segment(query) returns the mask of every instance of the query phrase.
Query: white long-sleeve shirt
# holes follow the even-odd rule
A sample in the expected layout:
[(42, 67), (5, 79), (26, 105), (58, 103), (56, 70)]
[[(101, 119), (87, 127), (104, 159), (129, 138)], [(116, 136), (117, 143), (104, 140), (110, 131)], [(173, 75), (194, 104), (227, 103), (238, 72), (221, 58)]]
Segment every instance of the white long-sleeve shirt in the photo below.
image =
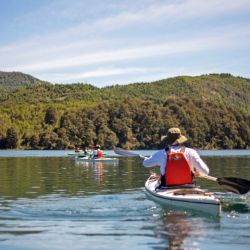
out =
[[(195, 150), (190, 148), (185, 147), (185, 150), (184, 155), (193, 173), (195, 172), (195, 170), (199, 172), (201, 176), (204, 175), (208, 175), (209, 173), (209, 169), (205, 163), (203, 161)], [(151, 156), (147, 158), (144, 159), (143, 164), (144, 167), (149, 167), (160, 166), (160, 169), (161, 175), (165, 175), (165, 169), (167, 162), (167, 152), (163, 149), (158, 151)], [(181, 148), (180, 146), (174, 146), (170, 148), (171, 152), (180, 152)]]

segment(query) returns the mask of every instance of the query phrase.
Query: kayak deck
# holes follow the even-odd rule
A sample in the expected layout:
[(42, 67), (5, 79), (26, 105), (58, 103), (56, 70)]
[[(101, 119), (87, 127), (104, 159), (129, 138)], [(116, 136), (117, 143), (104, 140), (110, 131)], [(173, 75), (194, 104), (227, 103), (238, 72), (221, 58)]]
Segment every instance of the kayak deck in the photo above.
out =
[(221, 205), (219, 199), (215, 197), (213, 193), (209, 193), (197, 187), (194, 187), (189, 185), (185, 185), (177, 187), (167, 187), (159, 188), (160, 181), (158, 177), (154, 174), (148, 178), (145, 184), (145, 188), (150, 198), (159, 203), (166, 206), (172, 206), (190, 209), (208, 213), (217, 216), (219, 216), (221, 212)]
[(88, 162), (117, 162), (118, 160), (118, 158), (109, 158), (105, 157), (99, 158), (95, 158), (83, 157), (79, 157), (76, 159), (81, 161)]
[(82, 152), (84, 153), (69, 153), (66, 155), (70, 156), (81, 157), (85, 157), (89, 156), (85, 154), (87, 153)]

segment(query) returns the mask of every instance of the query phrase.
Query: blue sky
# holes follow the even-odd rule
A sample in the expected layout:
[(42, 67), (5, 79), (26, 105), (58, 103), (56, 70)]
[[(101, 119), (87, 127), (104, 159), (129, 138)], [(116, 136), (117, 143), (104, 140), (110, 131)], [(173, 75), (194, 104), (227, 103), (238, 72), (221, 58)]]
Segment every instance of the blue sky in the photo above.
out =
[(125, 84), (137, 82), (147, 82), (182, 75), (198, 75), (212, 73), (230, 73), (234, 75), (250, 78), (250, 0), (124, 0), (0, 0), (0, 71), (19, 71), (53, 83), (67, 83), (84, 82), (100, 87), (117, 84)]

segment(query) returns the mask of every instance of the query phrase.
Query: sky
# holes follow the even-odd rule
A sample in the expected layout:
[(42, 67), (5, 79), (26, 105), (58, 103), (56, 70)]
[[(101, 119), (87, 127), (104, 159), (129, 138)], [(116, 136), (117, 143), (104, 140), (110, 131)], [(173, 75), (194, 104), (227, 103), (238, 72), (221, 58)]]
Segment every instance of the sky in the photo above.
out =
[(0, 71), (15, 71), (22, 72), (52, 83), (88, 83), (98, 87), (139, 82), (150, 82), (176, 76), (186, 75), (193, 76), (214, 73), (229, 73), (236, 76), (250, 78), (250, 0), (123, 0), (0, 0)]

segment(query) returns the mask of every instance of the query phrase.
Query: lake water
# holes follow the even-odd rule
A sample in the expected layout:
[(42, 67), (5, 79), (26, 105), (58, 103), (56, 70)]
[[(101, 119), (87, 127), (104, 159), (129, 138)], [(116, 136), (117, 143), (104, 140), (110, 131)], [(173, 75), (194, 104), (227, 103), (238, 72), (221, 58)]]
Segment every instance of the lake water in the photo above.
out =
[[(159, 172), (157, 168), (146, 169), (141, 166), (141, 161), (136, 158), (119, 157), (119, 161), (115, 163), (84, 163), (66, 155), (68, 151), (10, 151), (0, 151), (0, 249), (7, 250), (58, 250), (95, 249), (99, 250), (124, 249), (221, 249), (249, 249), (250, 243), (250, 194), (240, 195), (226, 192), (216, 182), (205, 180), (198, 180), (197, 183), (203, 188), (215, 192), (222, 202), (222, 216), (218, 218), (195, 212), (187, 211), (181, 209), (175, 210), (165, 208), (146, 198), (144, 184), (151, 171)], [(200, 155), (209, 166), (211, 175), (216, 177), (225, 176), (232, 176), (250, 179), (250, 150), (233, 151), (199, 151)], [(135, 151), (142, 154), (149, 155), (154, 151)], [(106, 155), (117, 156), (113, 151), (105, 151)]]

